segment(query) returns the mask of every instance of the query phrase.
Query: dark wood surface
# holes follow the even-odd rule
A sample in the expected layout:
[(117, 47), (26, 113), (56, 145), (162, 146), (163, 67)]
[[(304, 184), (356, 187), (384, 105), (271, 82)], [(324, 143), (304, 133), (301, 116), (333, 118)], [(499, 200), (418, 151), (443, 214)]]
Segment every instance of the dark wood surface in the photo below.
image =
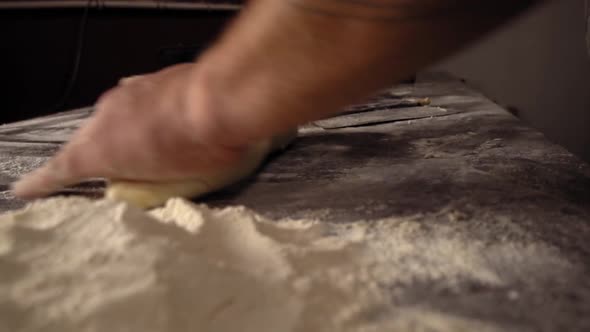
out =
[[(314, 123), (301, 127), (299, 136), (287, 150), (271, 158), (254, 178), (198, 200), (214, 206), (242, 204), (270, 218), (311, 218), (340, 223), (393, 217), (410, 218), (427, 227), (435, 228), (444, 225), (464, 228), (466, 238), (490, 247), (507, 239), (516, 243), (540, 243), (563, 256), (573, 268), (566, 273), (552, 274), (551, 267), (535, 269), (537, 275), (530, 275), (531, 283), (496, 286), (470, 284), (468, 280), (452, 291), (436, 289), (436, 281), (407, 287), (403, 298), (404, 304), (425, 305), (447, 313), (491, 322), (510, 331), (589, 331), (590, 325), (590, 167), (562, 148), (549, 142), (542, 134), (524, 125), (502, 108), (458, 81), (431, 75), (412, 85), (401, 85), (381, 94), (381, 98), (429, 98), (436, 112), (422, 116), (400, 117), (400, 109), (390, 108), (390, 118), (380, 109), (378, 100), (373, 102), (381, 118), (378, 123), (353, 123), (351, 127), (324, 129)], [(53, 154), (91, 110), (80, 110), (0, 127), (0, 210), (16, 209), (26, 203), (11, 196), (8, 185), (20, 175), (35, 168)], [(65, 191), (96, 197), (102, 192), (102, 182), (94, 181)], [(369, 118), (372, 111), (363, 107), (363, 111)]]

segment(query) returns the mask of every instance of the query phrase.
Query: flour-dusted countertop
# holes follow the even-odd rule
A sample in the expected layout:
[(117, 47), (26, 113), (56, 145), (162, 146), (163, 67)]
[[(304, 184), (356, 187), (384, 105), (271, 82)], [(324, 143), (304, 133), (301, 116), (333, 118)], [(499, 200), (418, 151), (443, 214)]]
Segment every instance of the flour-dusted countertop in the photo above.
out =
[[(445, 261), (468, 259), (497, 270), (487, 272), (497, 276), (498, 282), (487, 283), (472, 277), (468, 269), (454, 277), (457, 284), (450, 287), (433, 273), (422, 279), (392, 287), (392, 305), (401, 308), (425, 308), (441, 314), (489, 323), (496, 329), (514, 331), (590, 331), (590, 167), (562, 148), (546, 140), (542, 134), (525, 126), (502, 108), (458, 81), (438, 76), (429, 76), (415, 84), (397, 86), (366, 106), (360, 106), (337, 118), (320, 121), (301, 128), (298, 139), (283, 153), (273, 157), (255, 178), (200, 200), (212, 206), (244, 205), (269, 218), (302, 218), (341, 223), (392, 218), (409, 220), (420, 229), (407, 244), (411, 248), (399, 263), (401, 268), (416, 265), (427, 268)], [(6, 211), (23, 206), (24, 202), (13, 198), (9, 191), (9, 182), (38, 166), (55, 152), (91, 110), (83, 109), (0, 127), (0, 209)], [(65, 191), (93, 197), (101, 196), (101, 181), (92, 181)], [(0, 321), (17, 314), (25, 320), (29, 308), (17, 308), (0, 300)], [(17, 267), (4, 263), (0, 255), (0, 276)], [(399, 99), (410, 100), (410, 108), (391, 108)], [(425, 256), (424, 252), (433, 249), (441, 257)], [(0, 292), (10, 282), (0, 278)], [(430, 105), (421, 105), (426, 96), (430, 101)], [(32, 273), (17, 269), (13, 274)], [(34, 241), (52, 241), (40, 236)]]

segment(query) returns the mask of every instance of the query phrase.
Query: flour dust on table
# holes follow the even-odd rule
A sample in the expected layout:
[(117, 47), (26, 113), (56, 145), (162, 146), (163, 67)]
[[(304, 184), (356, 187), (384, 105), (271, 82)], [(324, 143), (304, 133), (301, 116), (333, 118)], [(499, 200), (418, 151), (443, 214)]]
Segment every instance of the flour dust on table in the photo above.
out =
[[(519, 331), (519, 326), (500, 326), (490, 320), (466, 316), (414, 300), (415, 284), (435, 284), (437, 289), (423, 289), (448, 296), (465, 291), (465, 286), (505, 290), (508, 296), (517, 299), (520, 293), (511, 287), (524, 284), (537, 287), (560, 280), (560, 275), (575, 272), (575, 267), (549, 245), (529, 239), (517, 229), (502, 224), (506, 238), (493, 242), (472, 237), (461, 222), (440, 227), (423, 225), (410, 217), (339, 223), (328, 223), (317, 220), (268, 219), (246, 208), (237, 206), (215, 209), (178, 199), (170, 199), (164, 207), (147, 212), (124, 203), (75, 197), (59, 197), (33, 202), (22, 209), (0, 215), (0, 331), (196, 331), (226, 332), (330, 331)], [(512, 241), (509, 236), (521, 236), (519, 241)]]

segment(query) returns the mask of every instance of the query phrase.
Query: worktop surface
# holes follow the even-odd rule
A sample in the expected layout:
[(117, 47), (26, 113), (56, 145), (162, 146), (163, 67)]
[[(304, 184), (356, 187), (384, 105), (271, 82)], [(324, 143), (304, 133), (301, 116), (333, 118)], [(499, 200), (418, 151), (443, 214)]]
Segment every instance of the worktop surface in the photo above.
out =
[[(521, 264), (537, 264), (530, 274), (531, 283), (517, 282), (500, 286), (464, 283), (452, 291), (438, 289), (436, 279), (406, 287), (401, 306), (427, 306), (442, 312), (487, 322), (500, 330), (521, 331), (590, 331), (590, 167), (561, 147), (551, 143), (540, 133), (526, 126), (501, 107), (459, 81), (442, 75), (426, 75), (414, 84), (404, 84), (385, 91), (369, 102), (349, 109), (339, 117), (318, 121), (299, 128), (299, 137), (284, 151), (271, 157), (257, 175), (230, 188), (197, 200), (213, 206), (244, 205), (269, 218), (305, 218), (340, 223), (389, 218), (407, 218), (430, 228), (453, 227), (461, 230), (467, 240), (490, 246), (509, 240), (511, 244), (540, 245), (566, 261), (569, 268), (557, 273), (541, 259)], [(0, 127), (0, 211), (21, 208), (26, 203), (10, 195), (9, 184), (19, 176), (37, 167), (50, 157), (93, 110), (87, 108)], [(68, 189), (61, 193), (100, 197), (104, 182), (95, 180)], [(0, 301), (0, 316), (11, 314), (10, 304)], [(0, 294), (5, 282), (0, 275)]]

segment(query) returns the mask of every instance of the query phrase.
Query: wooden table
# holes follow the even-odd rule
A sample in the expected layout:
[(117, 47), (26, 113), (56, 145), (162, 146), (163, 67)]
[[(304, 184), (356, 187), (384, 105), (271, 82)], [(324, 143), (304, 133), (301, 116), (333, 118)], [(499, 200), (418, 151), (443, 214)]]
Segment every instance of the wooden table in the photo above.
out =
[[(444, 312), (490, 322), (511, 331), (589, 331), (590, 324), (590, 167), (561, 147), (551, 143), (540, 133), (526, 126), (499, 106), (459, 81), (438, 75), (426, 75), (414, 84), (401, 85), (385, 92), (367, 107), (360, 106), (352, 111), (361, 112), (301, 127), (299, 138), (283, 153), (272, 158), (254, 178), (200, 200), (215, 206), (242, 204), (270, 218), (312, 218), (341, 223), (390, 217), (411, 218), (427, 227), (460, 225), (468, 238), (490, 245), (508, 238), (515, 243), (541, 243), (568, 260), (573, 268), (567, 274), (552, 275), (550, 265), (542, 276), (530, 276), (540, 282), (510, 285), (510, 289), (471, 284), (467, 281), (452, 292), (436, 289), (436, 281), (406, 288), (405, 304), (428, 305)], [(83, 109), (0, 127), (0, 211), (21, 207), (25, 203), (11, 196), (8, 186), (16, 177), (38, 166), (55, 152), (92, 109)], [(102, 182), (96, 181), (71, 188), (65, 192), (96, 196), (101, 194)], [(392, 107), (396, 99), (419, 103), (410, 110)], [(431, 105), (418, 106), (427, 98)]]

